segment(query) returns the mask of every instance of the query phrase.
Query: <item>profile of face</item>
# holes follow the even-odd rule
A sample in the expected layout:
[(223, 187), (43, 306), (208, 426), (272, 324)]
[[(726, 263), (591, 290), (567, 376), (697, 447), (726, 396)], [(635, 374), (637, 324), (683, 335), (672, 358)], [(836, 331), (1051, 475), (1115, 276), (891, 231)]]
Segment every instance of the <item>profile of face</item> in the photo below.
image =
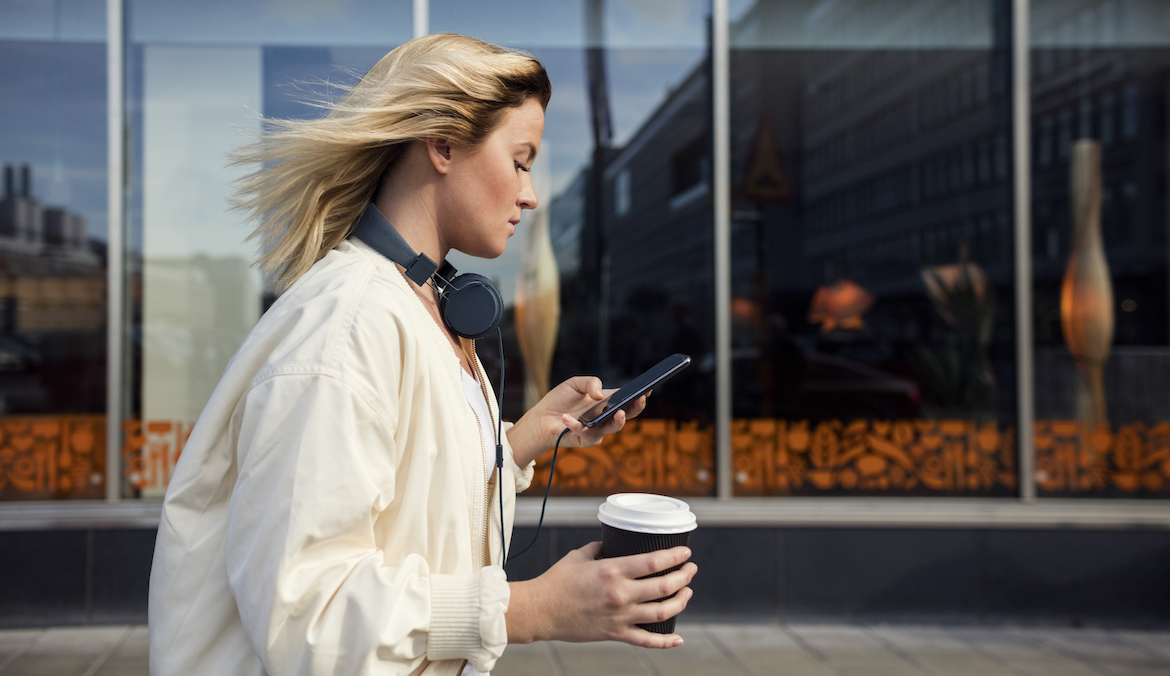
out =
[(443, 175), (437, 208), (437, 218), (442, 237), (450, 247), (476, 257), (495, 258), (503, 253), (509, 237), (514, 234), (524, 209), (535, 209), (538, 203), (530, 171), (539, 149), (544, 126), (544, 112), (538, 100), (530, 98), (524, 104), (504, 110), (497, 127), (476, 148), (447, 147), (430, 145), (431, 160)]

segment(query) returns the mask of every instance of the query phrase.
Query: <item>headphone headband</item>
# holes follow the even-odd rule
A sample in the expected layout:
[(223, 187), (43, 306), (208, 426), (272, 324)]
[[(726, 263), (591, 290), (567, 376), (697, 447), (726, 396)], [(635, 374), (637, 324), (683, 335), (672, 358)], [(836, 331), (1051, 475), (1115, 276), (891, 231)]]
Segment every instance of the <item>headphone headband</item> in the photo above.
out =
[[(467, 274), (456, 277), (457, 270), (445, 261), (441, 267), (423, 253), (416, 253), (372, 201), (367, 206), (350, 233), (388, 259), (404, 267), (407, 277), (419, 287), (430, 281), (438, 290), (440, 311), (444, 324), (457, 335), (471, 339), (483, 338), (496, 330), (503, 316), (503, 302), (499, 293), (487, 279), (479, 275)], [(437, 277), (443, 288), (433, 282), (432, 277)]]
[(439, 266), (423, 252), (417, 255), (372, 201), (366, 207), (353, 229), (352, 234), (390, 260), (406, 268), (406, 276), (418, 286), (424, 285), (435, 273)]

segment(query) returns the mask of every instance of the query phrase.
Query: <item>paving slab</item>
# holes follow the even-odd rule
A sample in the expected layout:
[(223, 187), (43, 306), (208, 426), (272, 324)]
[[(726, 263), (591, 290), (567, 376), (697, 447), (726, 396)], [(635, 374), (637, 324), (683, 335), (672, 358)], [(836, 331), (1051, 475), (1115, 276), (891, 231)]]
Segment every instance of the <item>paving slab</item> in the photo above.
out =
[(779, 624), (708, 624), (705, 629), (713, 642), (722, 646), (724, 652), (732, 654), (740, 670), (751, 676), (762, 676), (782, 673), (787, 676), (833, 676), (834, 672), (815, 655), (806, 650)]
[(147, 627), (135, 627), (125, 638), (122, 642), (94, 672), (91, 676), (149, 676), (149, 633)]
[(1170, 632), (1154, 631), (1119, 630), (1113, 632), (1120, 640), (1164, 659), (1170, 661)]
[(654, 673), (668, 676), (742, 676), (742, 673), (723, 651), (718, 643), (713, 640), (702, 625), (680, 623), (676, 628), (676, 633), (683, 637), (685, 642), (683, 646), (664, 650), (642, 650), (639, 656), (649, 663)]
[(1004, 664), (975, 650), (971, 645), (949, 634), (942, 628), (928, 627), (896, 628), (884, 627), (870, 628), (870, 633), (889, 648), (927, 674), (954, 676), (999, 676), (1006, 673)]
[(1030, 629), (1010, 628), (963, 628), (952, 629), (951, 633), (972, 644), (978, 652), (1005, 665), (1006, 672), (1023, 676), (1102, 676), (1102, 672), (1091, 664), (1063, 654), (1044, 643), (1036, 632)]
[(904, 676), (922, 675), (927, 674), (919, 666), (908, 660), (871, 635), (864, 627), (832, 625), (792, 625), (790, 631), (802, 645), (816, 654), (833, 669), (844, 676), (863, 674), (882, 676), (886, 674), (900, 674)]
[(44, 634), (44, 629), (21, 629), (16, 630), (7, 630), (0, 632), (0, 669), (23, 653), (37, 640)]
[[(646, 650), (614, 642), (583, 644), (552, 642), (508, 647), (493, 673), (497, 676), (758, 676), (778, 674), (785, 676), (1170, 676), (1170, 632), (1001, 627), (997, 628), (918, 626), (790, 625), (767, 622), (683, 623), (678, 627), (687, 644), (672, 650)], [(109, 627), (0, 630), (0, 676), (148, 676), (149, 637), (146, 627)]]
[[(626, 644), (614, 642), (584, 643), (549, 642), (554, 660), (560, 665), (563, 676), (591, 676), (595, 675), (614, 676), (654, 676), (635, 651), (640, 650)], [(507, 676), (501, 672), (501, 676)]]
[(93, 665), (101, 659), (125, 637), (129, 627), (121, 626), (107, 627), (87, 627), (53, 628), (48, 630), (22, 654), (3, 668), (2, 676), (86, 676)]

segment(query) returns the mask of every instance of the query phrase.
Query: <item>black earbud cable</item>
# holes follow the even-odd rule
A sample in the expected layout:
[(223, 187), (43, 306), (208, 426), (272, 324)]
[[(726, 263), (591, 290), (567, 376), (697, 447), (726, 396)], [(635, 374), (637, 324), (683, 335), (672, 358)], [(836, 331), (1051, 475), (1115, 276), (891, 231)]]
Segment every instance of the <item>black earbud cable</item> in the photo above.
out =
[(501, 328), (497, 327), (497, 332), (500, 361), (500, 385), (497, 394), (498, 401), (496, 443), (497, 488), (499, 496), (501, 551), (501, 565), (506, 571), (507, 563), (531, 549), (539, 537), (555, 472), (555, 466), (560, 444), (564, 436), (570, 432), (569, 428), (564, 429), (557, 438), (551, 462), (548, 482), (544, 493), (539, 521), (535, 534), (527, 546), (519, 552), (513, 553), (509, 559), (506, 549), (506, 532), (504, 528), (504, 513), (502, 480), (503, 458), (502, 435), (502, 413), (505, 376), (504, 351)]
[(554, 451), (550, 465), (550, 470), (549, 477), (542, 503), (541, 512), (536, 531), (532, 539), (526, 547), (519, 552), (512, 555), (512, 560), (528, 551), (535, 543), (539, 536), (544, 517), (548, 499), (555, 472), (555, 465), (559, 446), (564, 436), (570, 432), (569, 428), (565, 428), (558, 437), (554, 447)]
[(506, 543), (506, 532), (504, 528), (504, 513), (502, 480), (503, 458), (502, 435), (502, 414), (505, 373), (504, 349), (501, 329), (497, 325), (497, 332), (500, 361), (500, 386), (497, 395), (498, 405), (497, 416), (496, 445), (497, 489), (499, 496), (500, 519), (501, 529), (500, 535), (501, 541), (501, 566), (506, 569), (507, 560)]

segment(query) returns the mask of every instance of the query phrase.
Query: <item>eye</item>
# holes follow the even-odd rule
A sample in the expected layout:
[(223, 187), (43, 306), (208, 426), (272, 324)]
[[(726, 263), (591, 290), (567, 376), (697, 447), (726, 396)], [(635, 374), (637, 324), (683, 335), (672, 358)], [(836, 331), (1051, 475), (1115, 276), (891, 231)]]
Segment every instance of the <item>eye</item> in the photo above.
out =
[(516, 163), (516, 168), (527, 173), (531, 171), (529, 167), (525, 167), (524, 165), (520, 163)]

